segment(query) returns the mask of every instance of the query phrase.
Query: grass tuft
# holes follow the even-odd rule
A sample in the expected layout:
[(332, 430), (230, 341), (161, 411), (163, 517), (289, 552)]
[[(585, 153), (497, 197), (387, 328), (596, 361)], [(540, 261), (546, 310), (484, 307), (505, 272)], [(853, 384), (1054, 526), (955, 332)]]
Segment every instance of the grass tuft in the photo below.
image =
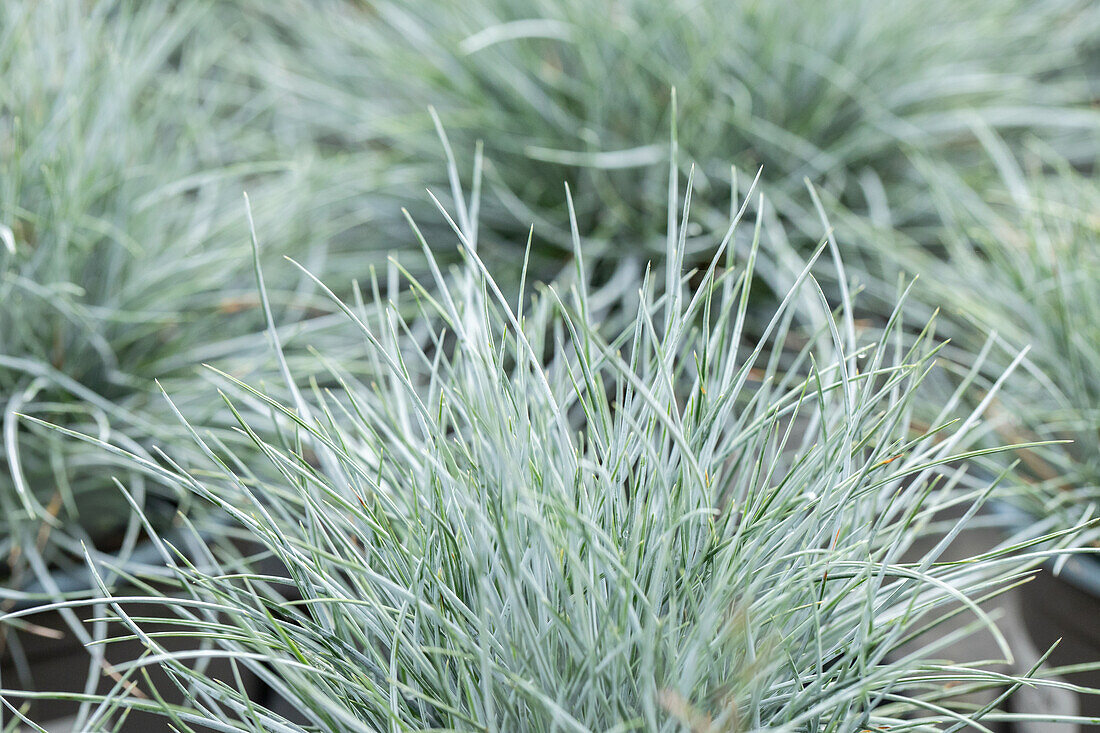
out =
[[(368, 379), (331, 367), (342, 388), (299, 394), (290, 404), (240, 381), (236, 393), (269, 406), (273, 428), (242, 419), (239, 427), (280, 477), (266, 480), (196, 429), (191, 434), (208, 461), (187, 467), (134, 460), (137, 469), (212, 503), (266, 551), (277, 572), (226, 556), (189, 560), (157, 541), (177, 581), (173, 593), (145, 596), (212, 647), (204, 652), (170, 652), (125, 611), (133, 597), (103, 598), (119, 622), (148, 647), (148, 655), (117, 666), (122, 680), (107, 697), (81, 697), (86, 730), (105, 730), (129, 709), (160, 712), (184, 726), (225, 731), (483, 730), (951, 730), (1004, 716), (996, 705), (1019, 684), (1049, 684), (951, 660), (953, 643), (967, 634), (990, 633), (1008, 660), (1012, 653), (981, 603), (1026, 578), (1028, 569), (1053, 552), (1016, 544), (960, 561), (945, 561), (943, 553), (1004, 481), (975, 473), (974, 462), (991, 450), (971, 447), (981, 412), (929, 428), (916, 423), (925, 381), (941, 348), (930, 326), (905, 347), (903, 309), (895, 309), (878, 341), (849, 327), (852, 302), (827, 303), (813, 276), (824, 239), (753, 343), (745, 338), (766, 200), (754, 193), (744, 210), (756, 223), (749, 258), (724, 265), (737, 220), (704, 273), (667, 272), (674, 289), (657, 296), (654, 273), (627, 304), (591, 287), (579, 262), (573, 284), (537, 284), (513, 306), (478, 255), (475, 193), (468, 200), (455, 180), (456, 210), (441, 210), (461, 251), (462, 266), (445, 272), (429, 261), (435, 284), (404, 279), (395, 260), (367, 302), (334, 301), (363, 341)], [(266, 681), (278, 698), (265, 703), (191, 668), (196, 657), (223, 656)], [(167, 668), (189, 702), (178, 708), (127, 691), (147, 667)], [(672, 263), (681, 261), (691, 210), (672, 184), (668, 204)], [(928, 633), (958, 614), (971, 619), (960, 630), (940, 636)], [(919, 540), (932, 537), (931, 550), (909, 554)]]

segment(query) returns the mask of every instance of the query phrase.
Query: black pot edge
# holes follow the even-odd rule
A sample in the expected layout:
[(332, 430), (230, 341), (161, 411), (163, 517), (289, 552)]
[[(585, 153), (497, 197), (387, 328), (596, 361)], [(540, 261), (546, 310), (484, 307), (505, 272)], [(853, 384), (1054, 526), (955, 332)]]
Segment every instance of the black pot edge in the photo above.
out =
[[(114, 555), (120, 568), (132, 574), (152, 574), (166, 568), (159, 548), (151, 539), (147, 538), (139, 541), (131, 552), (124, 559)], [(50, 576), (61, 595), (71, 596), (93, 592), (97, 586), (90, 570), (84, 566), (62, 568), (51, 568)], [(12, 611), (24, 611), (54, 602), (56, 595), (44, 587), (41, 581), (36, 578), (20, 591), (20, 593), (39, 597), (31, 599), (19, 599), (7, 610)], [(185, 535), (181, 529), (176, 529), (161, 537), (178, 550), (183, 546), (182, 540), (193, 535)], [(207, 531), (199, 532), (199, 538), (205, 542), (210, 539), (211, 533)]]
[[(1047, 558), (1042, 565), (1049, 570), (1052, 576), (1100, 600), (1100, 549), (1096, 555), (1088, 555), (1074, 554), (1056, 558)], [(1023, 510), (1006, 502), (996, 500), (990, 503), (991, 514), (1005, 520), (1005, 524), (1015, 530), (1023, 530), (1034, 523), (1034, 517)]]

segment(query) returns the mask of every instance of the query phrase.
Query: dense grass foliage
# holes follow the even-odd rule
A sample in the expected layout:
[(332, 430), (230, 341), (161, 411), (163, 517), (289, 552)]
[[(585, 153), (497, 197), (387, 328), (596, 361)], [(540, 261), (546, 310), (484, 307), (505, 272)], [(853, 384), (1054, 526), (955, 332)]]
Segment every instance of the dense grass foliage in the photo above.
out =
[[(999, 715), (996, 704), (1021, 680), (950, 661), (953, 636), (924, 635), (953, 614), (972, 616), (962, 635), (985, 629), (1011, 654), (979, 602), (1008, 588), (1044, 555), (1009, 546), (959, 563), (938, 560), (995, 488), (972, 471), (987, 450), (967, 450), (980, 409), (960, 424), (919, 428), (912, 419), (938, 348), (930, 328), (911, 346), (903, 346), (900, 309), (877, 344), (864, 341), (852, 320), (852, 303), (827, 304), (806, 265), (755, 345), (742, 341), (765, 202), (754, 196), (755, 242), (747, 261), (728, 257), (737, 219), (696, 284), (681, 268), (690, 207), (679, 218), (672, 189), (664, 296), (643, 280), (633, 313), (614, 317), (603, 294), (590, 288), (579, 251), (574, 286), (540, 285), (514, 302), (504, 296), (477, 255), (476, 195), (449, 216), (465, 265), (429, 284), (405, 281), (396, 261), (372, 300), (339, 305), (361, 336), (373, 373), (366, 383), (336, 369), (342, 390), (295, 394), (288, 405), (240, 382), (240, 394), (269, 403), (279, 436), (242, 419), (241, 428), (282, 476), (271, 482), (195, 431), (208, 462), (187, 467), (142, 459), (87, 437), (140, 470), (210, 501), (263, 546), (282, 570), (276, 578), (231, 558), (205, 573), (157, 540), (178, 581), (174, 594), (149, 596), (212, 648), (200, 653), (169, 653), (125, 610), (134, 597), (114, 598), (113, 615), (148, 646), (149, 655), (123, 665), (113, 695), (83, 698), (82, 730), (106, 730), (128, 710), (158, 711), (182, 725), (226, 731), (487, 730), (848, 730), (899, 726), (932, 731)], [(195, 658), (224, 655), (266, 680), (283, 701), (272, 710), (191, 668)], [(159, 705), (140, 674), (149, 664), (168, 668), (193, 705)], [(913, 561), (902, 556), (925, 536), (940, 540)], [(405, 291), (419, 313), (406, 318), (397, 307)], [(993, 689), (992, 702), (975, 706), (972, 694)], [(942, 511), (962, 516), (942, 526)]]
[[(949, 163), (971, 183), (987, 179), (975, 130), (998, 130), (1012, 144), (1026, 134), (1040, 135), (1076, 163), (1088, 158), (1096, 119), (1089, 80), (1100, 16), (1092, 5), (1064, 0), (1035, 3), (805, 3), (790, 11), (755, 2), (703, 3), (690, 9), (651, 3), (481, 3), (467, 7), (415, 2), (213, 4), (197, 1), (164, 6), (105, 0), (94, 3), (5, 3), (0, 26), (0, 155), (1, 297), (0, 387), (5, 395), (3, 453), (10, 465), (0, 493), (13, 533), (37, 533), (43, 522), (115, 538), (121, 522), (113, 512), (80, 512), (80, 501), (111, 501), (99, 455), (66, 456), (57, 440), (16, 416), (23, 411), (107, 436), (121, 428), (142, 447), (177, 434), (151, 388), (153, 378), (169, 382), (188, 416), (207, 425), (226, 417), (219, 405), (190, 392), (196, 363), (213, 360), (241, 374), (256, 372), (257, 318), (238, 191), (249, 189), (261, 222), (278, 221), (264, 236), (273, 255), (292, 253), (346, 296), (351, 278), (366, 278), (383, 251), (415, 244), (399, 226), (398, 201), (423, 212), (419, 186), (448, 181), (427, 105), (436, 104), (463, 155), (483, 144), (487, 157), (482, 253), (505, 288), (514, 291), (518, 269), (516, 244), (532, 221), (538, 224), (529, 267), (540, 277), (556, 277), (571, 249), (559, 181), (570, 180), (592, 268), (601, 281), (628, 282), (660, 248), (669, 126), (695, 168), (697, 222), (685, 240), (685, 259), (703, 263), (726, 215), (731, 161), (744, 171), (766, 166), (774, 210), (793, 227), (775, 227), (759, 266), (773, 292), (781, 292), (788, 231), (803, 253), (821, 224), (802, 183), (809, 176), (827, 199), (869, 214), (876, 226), (901, 229), (925, 245), (939, 220), (909, 157)], [(301, 279), (280, 272), (271, 297), (284, 323), (327, 309)], [(604, 254), (628, 260), (625, 268), (606, 269)], [(743, 257), (751, 241), (741, 236), (732, 246)]]
[[(1100, 5), (1083, 0), (602, 1), (214, 0), (0, 2), (0, 459), (0, 621), (20, 627), (33, 601), (55, 600), (99, 675), (103, 649), (90, 641), (111, 623), (125, 626), (150, 652), (122, 666), (114, 694), (83, 698), (79, 729), (108, 730), (132, 708), (163, 713), (181, 730), (263, 731), (413, 729), (591, 730), (946, 730), (1004, 717), (999, 698), (1021, 680), (950, 662), (952, 639), (925, 634), (953, 613), (1005, 644), (978, 602), (1006, 589), (1063, 546), (1096, 538), (1080, 530), (1100, 499), (1100, 385), (1092, 367), (1100, 353), (1097, 188)], [(940, 562), (944, 550), (992, 497), (1027, 507), (1033, 540), (961, 562)], [(202, 652), (168, 654), (123, 597), (87, 628), (70, 612), (130, 585), (202, 642)], [(221, 655), (268, 682), (283, 702), (268, 709), (192, 664)], [(145, 667), (164, 667), (189, 694), (186, 710), (149, 698)], [(154, 585), (130, 559), (140, 546), (165, 562)], [(18, 639), (4, 635), (0, 647), (24, 670)], [(5, 677), (4, 702), (34, 695)], [(264, 557), (238, 556), (253, 541)]]

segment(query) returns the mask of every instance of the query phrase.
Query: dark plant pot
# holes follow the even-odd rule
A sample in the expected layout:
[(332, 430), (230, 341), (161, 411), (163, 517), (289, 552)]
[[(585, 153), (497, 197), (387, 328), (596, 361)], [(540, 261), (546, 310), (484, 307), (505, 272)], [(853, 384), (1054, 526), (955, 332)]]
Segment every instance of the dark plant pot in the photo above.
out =
[[(1060, 563), (1053, 558), (1044, 562), (1036, 576), (1018, 589), (1021, 619), (1035, 649), (1042, 652), (1057, 644), (1046, 663), (1050, 668), (1086, 664), (1100, 664), (1100, 555), (1094, 556), (1077, 554), (1062, 558)], [(993, 507), (1009, 532), (1025, 530), (1034, 520), (1026, 513), (1014, 507), (998, 504)], [(1100, 668), (1060, 675), (1067, 682), (1089, 688), (1100, 689)], [(1100, 718), (1100, 695), (1076, 694), (1076, 715)], [(1081, 729), (1100, 730), (1100, 726), (1082, 726)]]
[[(30, 617), (34, 624), (63, 633), (60, 638), (47, 638), (27, 631), (10, 629), (8, 635), (18, 635), (28, 663), (30, 679), (20, 677), (10, 655), (5, 654), (0, 669), (4, 685), (55, 692), (83, 693), (90, 670), (90, 657), (80, 641), (69, 630), (58, 612), (50, 611)], [(30, 719), (52, 731), (51, 722), (75, 715), (80, 704), (61, 700), (32, 700), (27, 714)], [(128, 733), (168, 733), (171, 729), (167, 718), (149, 713), (132, 712), (119, 730)], [(106, 648), (104, 661), (114, 664), (137, 659), (146, 650), (141, 641), (135, 639), (109, 643)], [(157, 665), (146, 667), (157, 693), (170, 703), (183, 703), (184, 695)], [(237, 686), (230, 662), (221, 658), (208, 661), (207, 669), (211, 676), (232, 686)], [(163, 613), (163, 607), (156, 604), (127, 604), (126, 612), (135, 617), (148, 617)], [(260, 687), (258, 679), (241, 665), (237, 666), (246, 693), (254, 700), (259, 693)], [(172, 652), (199, 648), (192, 640), (170, 637), (157, 640)], [(98, 672), (100, 680), (97, 692), (106, 694), (116, 683), (104, 668)], [(151, 633), (179, 631), (177, 626), (142, 623), (143, 629)], [(112, 622), (108, 632), (111, 637), (126, 636), (126, 628)], [(93, 618), (93, 606), (76, 609), (77, 616), (83, 621)], [(139, 676), (136, 686), (148, 696), (148, 683)], [(9, 700), (19, 706), (21, 701), (13, 697)], [(199, 725), (195, 730), (206, 730)]]
[[(99, 676), (98, 693), (107, 693), (116, 684), (109, 669), (91, 670), (89, 653), (58, 610), (51, 610), (22, 617), (20, 621), (35, 625), (31, 630), (0, 624), (3, 646), (0, 656), (0, 688), (83, 694), (90, 672)], [(13, 694), (8, 700), (17, 706), (28, 702), (27, 717), (51, 731), (51, 722), (74, 716), (80, 703), (48, 699), (23, 701)], [(132, 712), (117, 730), (121, 733), (168, 733), (171, 729), (167, 718), (150, 713)], [(199, 639), (178, 638), (179, 626), (141, 622), (142, 629), (148, 633), (167, 632), (156, 640), (170, 651), (200, 650)], [(94, 580), (86, 568), (57, 569), (50, 578), (62, 593), (77, 593), (94, 585)], [(147, 649), (139, 639), (109, 642), (105, 649), (105, 663), (116, 664), (138, 659)], [(162, 568), (158, 551), (151, 543), (143, 543), (130, 555), (125, 565), (129, 570)], [(158, 694), (171, 703), (182, 703), (184, 695), (156, 664), (146, 668)], [(228, 659), (216, 658), (205, 661), (209, 675), (237, 688), (237, 681)], [(122, 607), (132, 618), (155, 618), (165, 616), (165, 606), (155, 603), (127, 603)], [(258, 699), (263, 689), (259, 679), (243, 665), (237, 665), (240, 678), (250, 699)], [(71, 609), (82, 622), (104, 617), (103, 608), (88, 605)], [(107, 624), (107, 635), (112, 638), (131, 636), (128, 630), (120, 621)], [(40, 604), (22, 602), (7, 610), (30, 609)], [(45, 591), (37, 582), (24, 589), (31, 593), (41, 594)], [(148, 683), (140, 677), (131, 677), (147, 695)], [(5, 709), (0, 716), (5, 724), (13, 716)], [(16, 644), (21, 651), (18, 661), (11, 651)], [(187, 660), (186, 664), (194, 666), (198, 660)], [(198, 725), (195, 730), (207, 730)]]
[[(1100, 559), (1077, 556), (1070, 559), (1056, 576), (1053, 571), (1053, 563), (1048, 563), (1033, 581), (1022, 587), (1022, 614), (1025, 625), (1036, 647), (1045, 650), (1060, 640), (1049, 659), (1049, 664), (1055, 666), (1100, 663)], [(1066, 681), (1089, 688), (1100, 689), (1100, 668), (1062, 675)], [(1078, 694), (1079, 715), (1100, 718), (1100, 695)], [(1089, 726), (1090, 729), (1100, 729), (1100, 726)]]

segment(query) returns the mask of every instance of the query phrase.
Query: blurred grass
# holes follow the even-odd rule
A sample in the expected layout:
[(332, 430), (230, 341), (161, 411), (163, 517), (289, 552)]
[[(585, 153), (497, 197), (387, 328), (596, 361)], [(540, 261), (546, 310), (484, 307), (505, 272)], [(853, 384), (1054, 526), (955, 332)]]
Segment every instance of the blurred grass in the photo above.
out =
[[(1100, 9), (1094, 3), (1060, 0), (939, 1), (702, 2), (489, 0), (463, 4), (378, 0), (326, 3), (324, 11), (306, 14), (302, 3), (288, 0), (268, 10), (274, 29), (262, 39), (257, 71), (286, 93), (285, 112), (326, 144), (347, 150), (384, 149), (420, 164), (438, 157), (435, 133), (423, 108), (434, 104), (445, 122), (461, 164), (481, 140), (488, 163), (485, 227), (515, 246), (533, 220), (544, 243), (568, 252), (561, 182), (569, 180), (589, 249), (619, 257), (662, 251), (668, 131), (675, 122), (683, 166), (696, 165), (696, 205), (704, 228), (721, 228), (727, 212), (731, 163), (751, 175), (763, 165), (769, 197), (781, 214), (816, 241), (820, 225), (803, 187), (804, 177), (853, 208), (900, 229), (916, 230), (934, 223), (924, 185), (908, 159), (915, 153), (948, 162), (974, 183), (990, 174), (973, 129), (979, 124), (1000, 132), (1012, 145), (1028, 134), (1040, 135), (1074, 162), (1090, 161), (1095, 152), (1095, 55), (1100, 29)], [(434, 186), (444, 183), (437, 165)]]
[[(987, 415), (987, 444), (1043, 440), (1062, 442), (1019, 452), (1016, 475), (1039, 489), (1026, 507), (1043, 527), (1064, 525), (1095, 513), (1100, 494), (1100, 384), (1096, 367), (1100, 353), (1100, 188), (1090, 174), (1080, 172), (1037, 140), (1018, 154), (987, 130), (986, 142), (1000, 172), (997, 183), (976, 190), (947, 166), (922, 163), (931, 197), (941, 222), (945, 256), (939, 256), (899, 233), (880, 230), (859, 217), (850, 216), (838, 227), (867, 248), (886, 274), (880, 279), (868, 278), (870, 301), (882, 305), (890, 296), (889, 273), (921, 276), (910, 308), (916, 317), (941, 309), (940, 332), (953, 341), (943, 354), (957, 376), (966, 374), (979, 351), (989, 350), (975, 395), (979, 395), (1023, 348), (1029, 350), (1020, 370), (1006, 385)], [(949, 379), (941, 386), (945, 395), (959, 381)]]
[[(251, 190), (259, 215), (282, 222), (278, 230), (265, 231), (272, 259), (292, 252), (322, 270), (342, 226), (336, 192), (347, 187), (331, 176), (338, 169), (311, 148), (281, 134), (273, 111), (278, 101), (222, 62), (229, 55), (246, 52), (237, 36), (243, 22), (210, 3), (53, 2), (4, 4), (0, 11), (0, 221), (7, 236), (0, 258), (0, 394), (3, 402), (5, 474), (0, 496), (9, 530), (0, 541), (0, 555), (33, 548), (38, 524), (60, 513), (59, 526), (100, 543), (114, 540), (130, 513), (109, 478), (115, 467), (101, 455), (64, 446), (16, 416), (26, 412), (109, 437), (121, 431), (144, 450), (182, 434), (152, 381), (160, 378), (198, 421), (213, 422), (220, 403), (206, 396), (193, 398), (198, 362), (241, 355), (261, 364), (264, 340), (254, 291), (241, 190)], [(309, 292), (297, 290), (294, 278), (275, 280), (277, 306), (290, 317), (310, 310)], [(364, 190), (387, 169), (381, 165), (350, 190)]]

